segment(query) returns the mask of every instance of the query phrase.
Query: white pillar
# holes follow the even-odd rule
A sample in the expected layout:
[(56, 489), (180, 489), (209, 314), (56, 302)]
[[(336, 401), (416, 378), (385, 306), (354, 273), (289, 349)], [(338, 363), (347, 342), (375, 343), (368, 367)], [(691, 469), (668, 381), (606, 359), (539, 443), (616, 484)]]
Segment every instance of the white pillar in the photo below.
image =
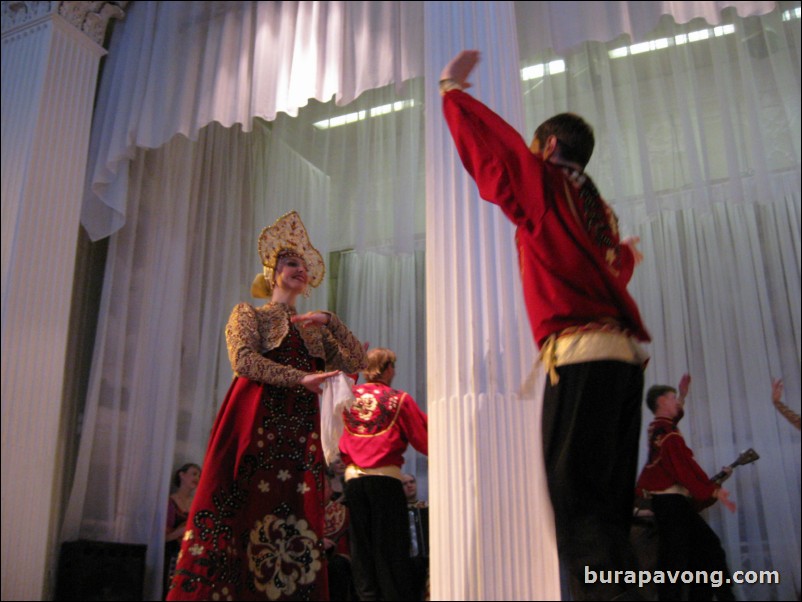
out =
[(432, 600), (519, 600), (558, 599), (560, 594), (555, 535), (542, 458), (540, 418), (544, 380), (540, 369), (535, 370), (536, 353), (522, 297), (513, 228), (498, 208), (480, 199), (475, 184), (463, 169), (443, 117), (437, 83), (440, 70), (459, 50), (474, 48), (483, 52), (469, 91), (523, 132), (524, 117), (513, 1), (493, 2), (425, 2), (427, 203), (426, 239), (430, 521)]
[(122, 14), (116, 5), (102, 14), (96, 10), (106, 2), (3, 2), (2, 65), (2, 308), (2, 574), (2, 600), (36, 600), (49, 598), (54, 569), (61, 486), (60, 432), (70, 308), (90, 126), (99, 60), (105, 52), (93, 35), (102, 38), (108, 17)]

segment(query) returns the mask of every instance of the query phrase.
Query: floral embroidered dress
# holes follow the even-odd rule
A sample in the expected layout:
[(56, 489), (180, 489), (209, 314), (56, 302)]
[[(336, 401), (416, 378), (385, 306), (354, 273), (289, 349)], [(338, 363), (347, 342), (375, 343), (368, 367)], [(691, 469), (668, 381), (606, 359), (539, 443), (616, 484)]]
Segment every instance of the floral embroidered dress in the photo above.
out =
[(298, 383), (305, 374), (324, 369), (360, 370), (364, 361), (364, 351), (360, 343), (333, 313), (327, 326), (297, 329), (289, 320), (295, 310), (277, 302), (258, 308), (243, 303), (235, 307), (226, 329), (228, 352), (236, 375), (213, 426), (200, 483), (196, 492), (168, 600), (328, 600), (327, 575), (323, 541), (325, 508), (324, 489), (325, 470), (320, 438), (320, 416), (317, 396)]

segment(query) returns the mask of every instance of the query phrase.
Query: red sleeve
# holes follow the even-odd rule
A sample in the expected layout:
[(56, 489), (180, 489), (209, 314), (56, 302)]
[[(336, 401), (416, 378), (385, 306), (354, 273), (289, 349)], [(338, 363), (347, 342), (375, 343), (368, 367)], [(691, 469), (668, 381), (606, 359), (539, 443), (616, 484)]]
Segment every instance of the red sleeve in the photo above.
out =
[(629, 282), (633, 274), (635, 266), (634, 256), (629, 246), (619, 244), (618, 247), (620, 266), (619, 265), (620, 272), (619, 277), (621, 282), (625, 284)]
[(405, 393), (403, 399), (398, 418), (400, 425), (410, 444), (419, 452), (428, 456), (428, 420), (426, 415), (422, 412), (413, 398)]
[(710, 481), (708, 476), (695, 460), (693, 454), (679, 433), (670, 433), (661, 441), (661, 464), (677, 482), (687, 488), (695, 500), (700, 501), (710, 499), (718, 486)]
[[(541, 181), (543, 164), (536, 159), (519, 133), (499, 116), (473, 97), (456, 89), (446, 93), (443, 98), (444, 115), (463, 165), (476, 182), (482, 198), (499, 206), (512, 222), (519, 226), (527, 218), (537, 222), (543, 215), (543, 205), (540, 195), (532, 195), (531, 190), (541, 190), (542, 186), (533, 186), (525, 180), (533, 177)], [(527, 208), (519, 204), (519, 199), (527, 199)], [(524, 187), (531, 192), (526, 194)]]

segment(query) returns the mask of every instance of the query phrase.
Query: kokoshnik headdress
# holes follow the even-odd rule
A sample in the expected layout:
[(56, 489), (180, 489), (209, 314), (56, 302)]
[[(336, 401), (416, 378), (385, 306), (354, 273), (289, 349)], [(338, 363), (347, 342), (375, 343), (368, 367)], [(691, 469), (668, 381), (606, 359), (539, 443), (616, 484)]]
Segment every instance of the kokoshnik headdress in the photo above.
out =
[(312, 246), (308, 234), (300, 217), (295, 210), (278, 219), (274, 224), (263, 229), (258, 240), (258, 252), (263, 265), (263, 273), (256, 276), (251, 287), (251, 292), (254, 297), (261, 298), (270, 298), (272, 291), (276, 266), (280, 257), (287, 255), (299, 256), (306, 264), (309, 286), (316, 287), (321, 283), (325, 274), (325, 264), (320, 252)]

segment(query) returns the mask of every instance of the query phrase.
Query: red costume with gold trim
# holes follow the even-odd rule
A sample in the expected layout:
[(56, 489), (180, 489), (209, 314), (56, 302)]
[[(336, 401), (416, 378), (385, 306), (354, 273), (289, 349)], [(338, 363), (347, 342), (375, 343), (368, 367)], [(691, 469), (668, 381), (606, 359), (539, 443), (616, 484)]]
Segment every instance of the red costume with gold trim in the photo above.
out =
[(634, 269), (634, 257), (627, 245), (620, 245), (617, 217), (603, 200), (588, 177), (545, 161), (531, 152), (519, 133), (481, 102), (458, 89), (444, 94), (443, 111), (465, 168), (476, 181), (482, 198), (499, 206), (515, 226), (523, 292), (535, 341), (541, 347), (547, 337), (570, 327), (581, 327), (604, 318), (613, 320), (640, 341), (650, 340), (635, 303), (626, 288)]
[(461, 90), (449, 90), (443, 95), (443, 112), (464, 167), (476, 182), (481, 198), (497, 205), (514, 225), (523, 293), (532, 332), (550, 377), (545, 390), (542, 419), (544, 456), (561, 557), (580, 591), (575, 592), (576, 599), (609, 599), (626, 594), (624, 584), (584, 584), (581, 579), (585, 568), (617, 570), (635, 568), (637, 564), (628, 539), (635, 476), (645, 355), (636, 341), (650, 341), (636, 304), (626, 288), (636, 264), (632, 248), (620, 242), (617, 218), (611, 207), (604, 202), (591, 179), (571, 165), (560, 165), (533, 153), (518, 132), (491, 109)]
[(637, 493), (642, 496), (647, 492), (662, 492), (675, 485), (680, 485), (687, 489), (696, 502), (702, 503), (710, 500), (718, 486), (710, 481), (709, 477), (695, 460), (693, 453), (687, 445), (675, 422), (669, 418), (658, 417), (650, 425), (648, 430), (649, 442), (649, 458), (637, 482)]
[(403, 455), (409, 444), (422, 453), (428, 456), (427, 417), (408, 393), (388, 387), (382, 383), (373, 382), (354, 386), (355, 401), (349, 411), (344, 413), (345, 428), (340, 443), (341, 459), (347, 464), (353, 464), (361, 468), (374, 468), (388, 466), (402, 466), (404, 460)]
[[(344, 431), (339, 444), (342, 459), (346, 464), (346, 492), (350, 515), (350, 536), (354, 582), (358, 598), (365, 600), (415, 600), (418, 594), (414, 585), (412, 561), (409, 556), (410, 534), (406, 503), (400, 479), (400, 468), (404, 462), (403, 455), (410, 443), (419, 453), (428, 454), (427, 418), (410, 395), (379, 382), (370, 382), (353, 387), (355, 399), (350, 409), (343, 413)], [(360, 473), (360, 476), (348, 476), (352, 472)]]
[(636, 490), (638, 494), (651, 497), (659, 541), (657, 567), (660, 571), (680, 573), (688, 569), (703, 570), (710, 574), (718, 571), (723, 577), (722, 585), (716, 589), (706, 582), (691, 584), (688, 592), (683, 592), (683, 583), (665, 583), (658, 585), (659, 600), (713, 600), (734, 600), (725, 553), (718, 537), (697, 511), (717, 501), (713, 494), (720, 487), (712, 481), (695, 460), (693, 453), (687, 445), (674, 420), (657, 416), (649, 426), (649, 458), (637, 482)]

